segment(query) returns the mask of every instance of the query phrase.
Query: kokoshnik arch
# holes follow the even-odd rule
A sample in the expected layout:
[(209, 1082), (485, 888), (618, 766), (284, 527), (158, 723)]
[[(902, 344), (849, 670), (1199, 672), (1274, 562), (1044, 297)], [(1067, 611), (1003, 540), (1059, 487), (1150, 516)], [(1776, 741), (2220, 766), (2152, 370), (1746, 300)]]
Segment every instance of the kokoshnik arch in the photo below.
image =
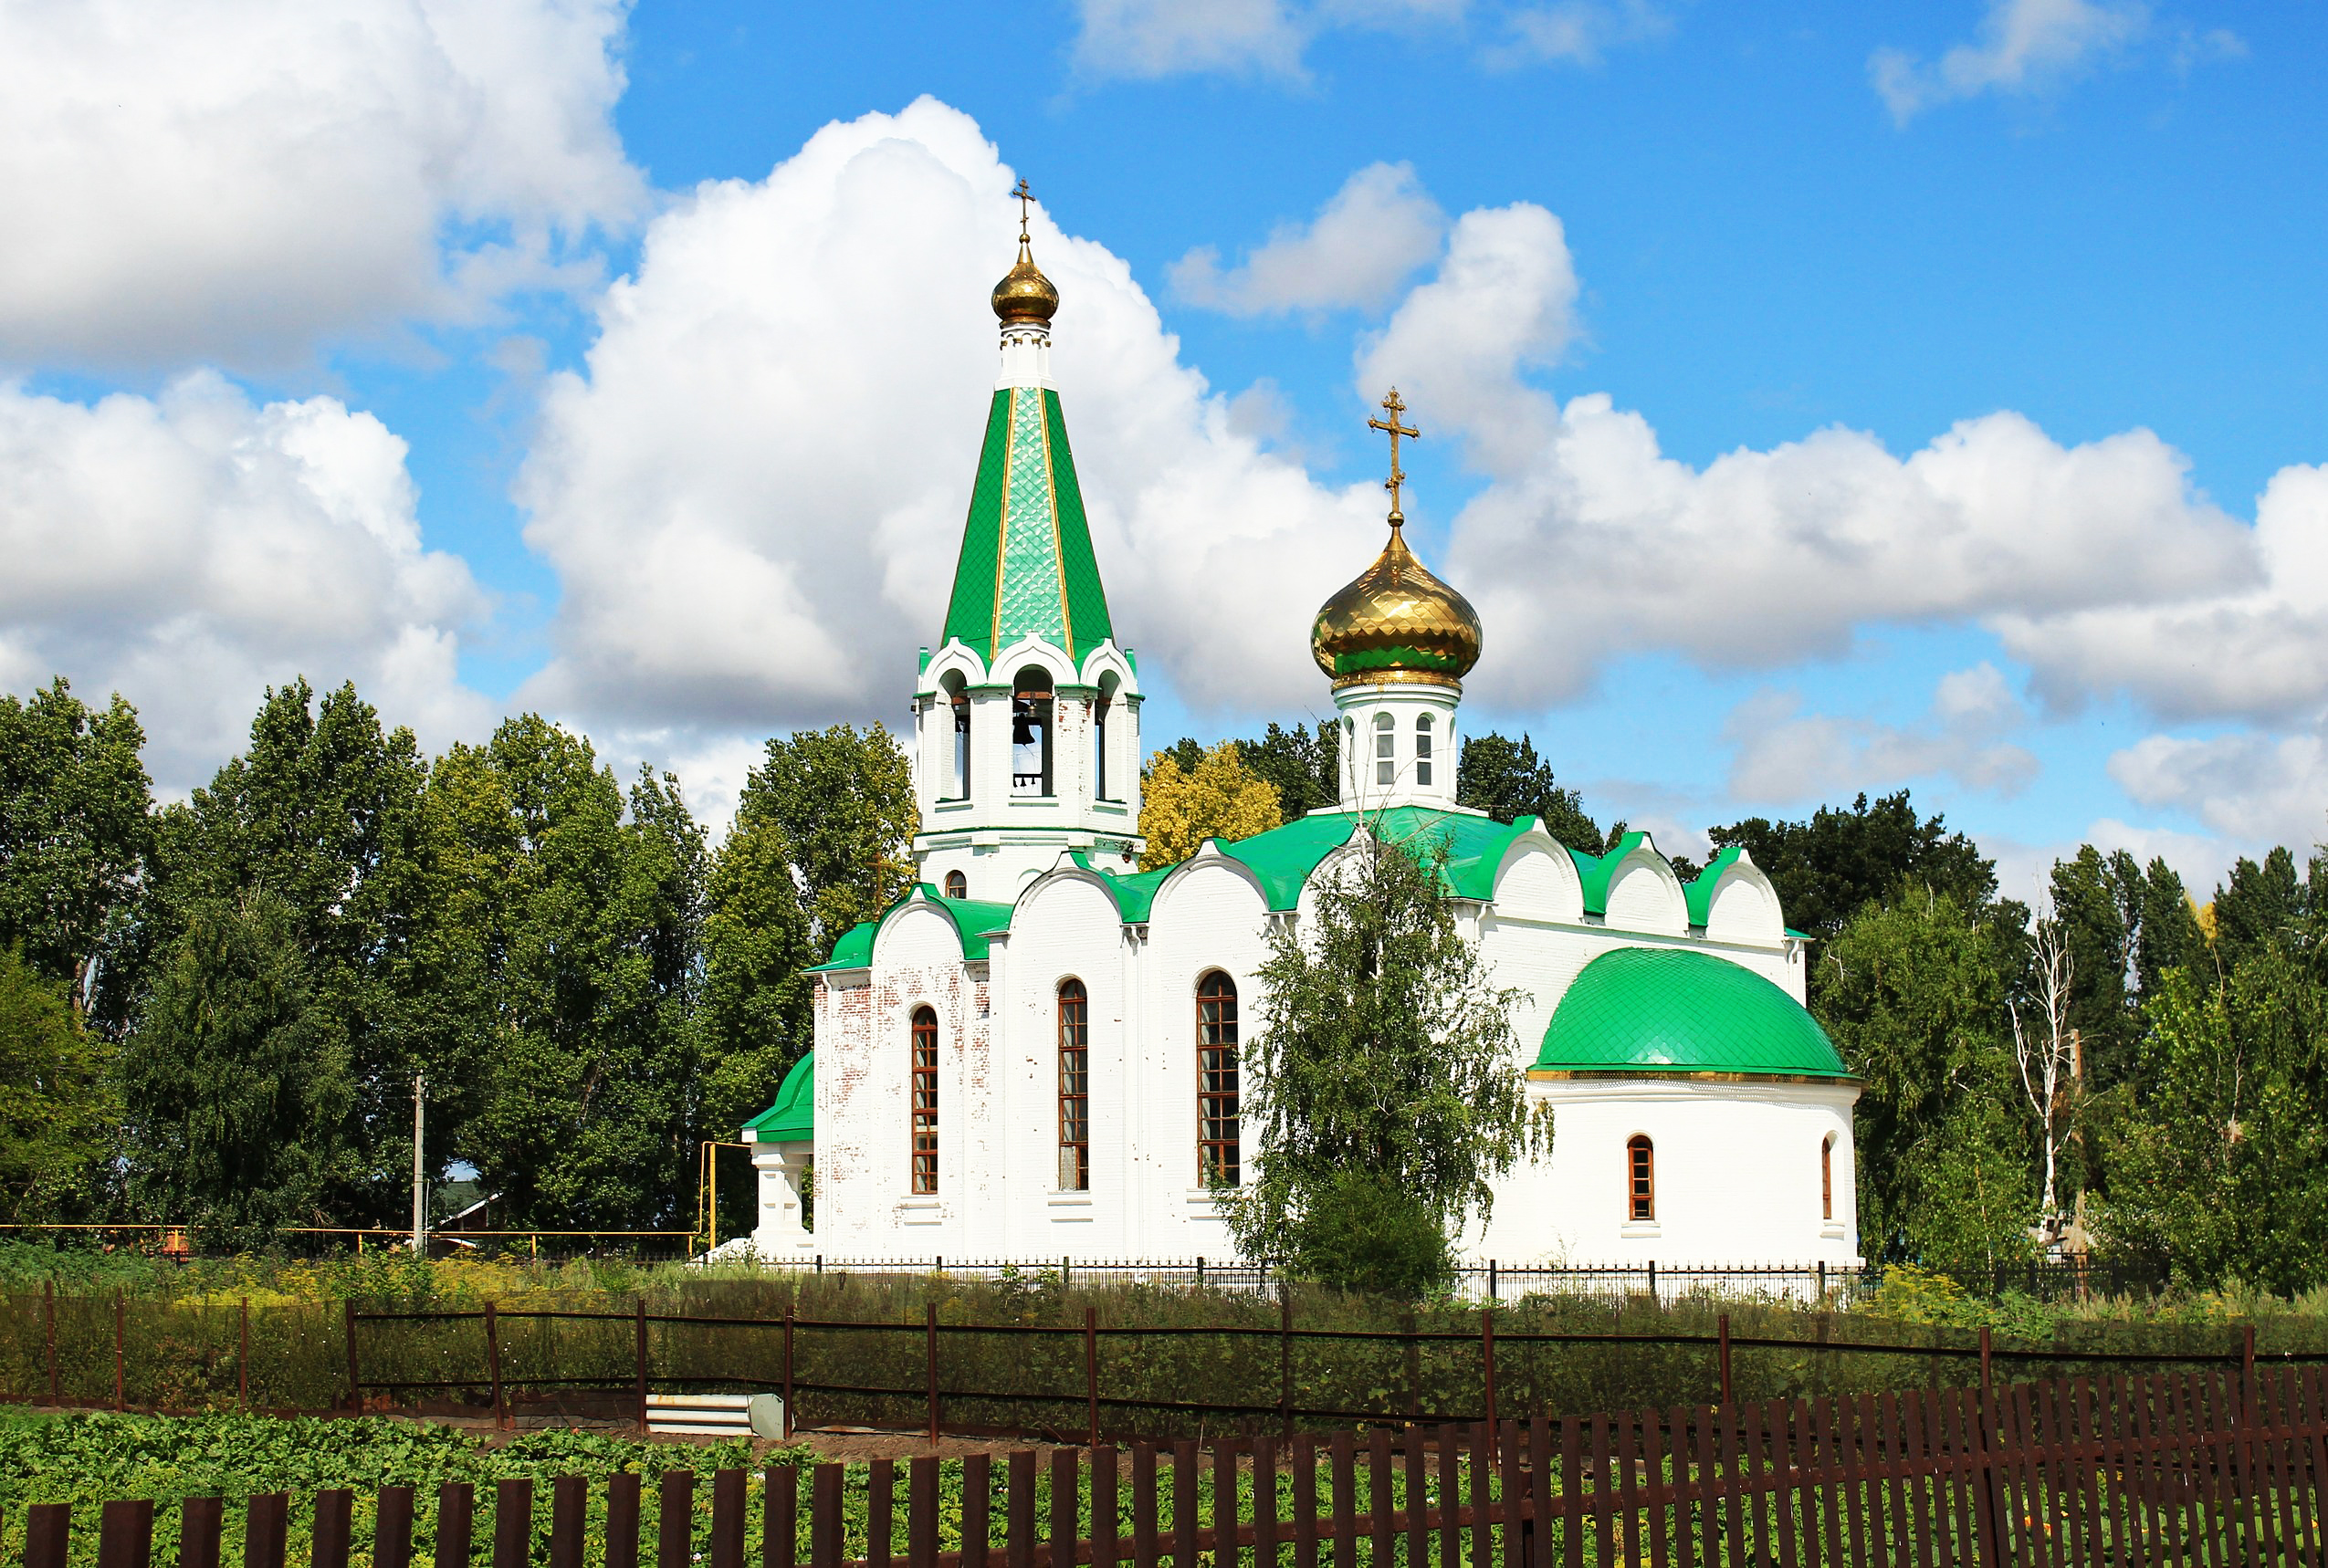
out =
[[(1506, 825), (1454, 803), (1463, 679), (1482, 657), (1482, 627), (1470, 603), (1424, 568), (1404, 541), (1397, 441), (1416, 434), (1394, 390), (1374, 426), (1392, 441), (1389, 538), (1377, 560), (1320, 609), (1310, 639), (1342, 724), (1340, 801), (1250, 839), (1210, 841), (1182, 864), (1138, 874), (1141, 696), (1137, 659), (1117, 642), (1083, 507), (1048, 351), (1059, 293), (1035, 265), (1023, 224), (1017, 260), (992, 292), (1001, 355), (941, 638), (922, 654), (912, 702), (919, 882), (880, 917), (847, 932), (815, 974), (814, 1046), (743, 1133), (760, 1171), (760, 1220), (746, 1244), (760, 1257), (1168, 1259), (1232, 1252), (1214, 1194), (1253, 1169), (1240, 1115), (1240, 1053), (1272, 925), (1304, 920), (1310, 888), (1365, 836), (1442, 841), (1461, 927), (1525, 1002), (1513, 1026), (1528, 1049), (1527, 1094), (1554, 1107), (1554, 1153), (1504, 1177), (1490, 1220), (1461, 1249), (1505, 1261), (1853, 1262), (1852, 1110), (1860, 1087), (1805, 1007), (1805, 938), (1786, 928), (1771, 883), (1741, 849), (1725, 850), (1686, 886), (1642, 832), (1596, 856), (1562, 847), (1532, 818)], [(802, 1228), (798, 1182), (813, 1155), (815, 1234)]]

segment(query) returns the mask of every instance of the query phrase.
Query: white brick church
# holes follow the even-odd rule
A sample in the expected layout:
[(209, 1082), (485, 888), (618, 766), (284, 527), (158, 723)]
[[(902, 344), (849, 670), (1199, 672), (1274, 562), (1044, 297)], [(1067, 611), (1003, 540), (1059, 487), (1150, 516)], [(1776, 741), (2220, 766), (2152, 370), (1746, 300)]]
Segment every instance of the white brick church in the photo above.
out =
[[(913, 701), (920, 883), (880, 917), (849, 931), (816, 974), (814, 1047), (741, 1135), (755, 1146), (761, 1205), (750, 1248), (762, 1259), (1159, 1260), (1233, 1255), (1214, 1191), (1250, 1175), (1254, 1153), (1241, 1124), (1239, 1057), (1272, 925), (1302, 920), (1305, 890), (1363, 834), (1444, 839), (1460, 920), (1505, 985), (1528, 994), (1515, 1024), (1530, 1095), (1554, 1107), (1555, 1150), (1502, 1180), (1491, 1219), (1461, 1250), (1511, 1265), (1565, 1262), (1847, 1263), (1856, 1260), (1851, 1110), (1860, 1088), (1804, 1005), (1806, 956), (1762, 871), (1730, 849), (1685, 885), (1645, 834), (1631, 833), (1598, 858), (1558, 844), (1531, 818), (1506, 826), (1454, 803), (1462, 678), (1481, 656), (1481, 628), (1469, 602), (1422, 568), (1402, 540), (1395, 435), (1389, 539), (1379, 558), (1319, 612), (1311, 641), (1342, 723), (1340, 804), (1160, 870), (1137, 873), (1141, 757), (1139, 671), (1116, 637), (1049, 370), (1050, 323), (1060, 301), (1022, 237), (1018, 261), (993, 291), (1002, 359), (939, 646), (923, 651)], [(814, 1235), (803, 1228), (797, 1184), (813, 1156)]]

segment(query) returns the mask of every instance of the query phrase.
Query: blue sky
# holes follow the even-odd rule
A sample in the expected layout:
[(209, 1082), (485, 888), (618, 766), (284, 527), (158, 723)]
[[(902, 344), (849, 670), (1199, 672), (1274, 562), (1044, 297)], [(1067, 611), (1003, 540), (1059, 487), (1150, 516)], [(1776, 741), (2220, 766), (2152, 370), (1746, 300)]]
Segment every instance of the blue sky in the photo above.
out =
[(2001, 856), (2011, 886), (2084, 838), (2162, 853), (2205, 883), (2236, 853), (2320, 838), (2327, 799), (2328, 462), (2320, 9), (2036, 0), (1901, 7), (1461, 0), (827, 7), (507, 1), (488, 26), (433, 0), (307, 5), (221, 0), (151, 36), (128, 6), (20, 8), (0, 26), (12, 210), (53, 214), (0, 275), (0, 536), (36, 566), (0, 597), (0, 684), (119, 687), (146, 712), (165, 784), (195, 782), (225, 755), (267, 681), (347, 678), (436, 745), (534, 706), (590, 729), (611, 755), (676, 766), (716, 812), (763, 736), (795, 723), (900, 717), (915, 643), (935, 632), (992, 349), (978, 279), (1007, 264), (1012, 176), (1042, 198), (1038, 251), (1064, 287), (1060, 374), (1122, 634), (1147, 653), (1149, 740), (1231, 733), (1327, 706), (1300, 642), (1310, 605), (1372, 554), (1382, 455), (1362, 423), (1381, 378), (1413, 389), (1415, 542), (1487, 617), (1472, 723), (1530, 731), (1603, 821), (1622, 815), (1684, 850), (1706, 824), (1905, 786)]

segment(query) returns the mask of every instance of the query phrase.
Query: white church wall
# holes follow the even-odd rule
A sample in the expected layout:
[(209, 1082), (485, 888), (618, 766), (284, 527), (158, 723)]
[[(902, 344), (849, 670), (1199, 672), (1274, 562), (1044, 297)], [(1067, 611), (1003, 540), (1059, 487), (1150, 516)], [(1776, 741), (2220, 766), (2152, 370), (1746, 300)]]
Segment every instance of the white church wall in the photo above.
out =
[[(992, 1178), (994, 1165), (976, 1145), (985, 1051), (987, 987), (980, 967), (964, 965), (960, 937), (949, 917), (928, 904), (913, 902), (891, 913), (878, 934), (869, 982), (838, 991), (835, 1009), (862, 1011), (862, 1027), (844, 1031), (848, 1046), (827, 1056), (820, 1030), (816, 1092), (817, 1250), (830, 1257), (927, 1256), (960, 1215), (975, 1210)], [(934, 1195), (911, 1191), (911, 1016), (925, 1004), (936, 1014), (939, 1037), (939, 1182)]]
[[(1738, 1082), (1706, 1079), (1586, 1078), (1530, 1082), (1530, 1098), (1553, 1105), (1556, 1143), (1550, 1160), (1523, 1166), (1501, 1185), (1490, 1225), (1464, 1243), (1470, 1255), (1510, 1264), (1624, 1262), (1851, 1263), (1857, 1259), (1851, 1121), (1856, 1085), (1814, 1082)], [(1652, 1140), (1656, 1215), (1647, 1223), (1629, 1218), (1626, 1145), (1638, 1134)], [(1832, 1137), (1833, 1219), (1822, 1218), (1819, 1152)]]
[(1137, 1254), (1154, 1258), (1222, 1257), (1232, 1251), (1215, 1201), (1198, 1183), (1197, 986), (1204, 974), (1218, 967), (1237, 984), (1242, 1041), (1250, 1040), (1259, 995), (1253, 974), (1268, 956), (1264, 929), (1268, 910), (1260, 887), (1241, 865), (1216, 852), (1201, 854), (1163, 883), (1152, 905), (1139, 996), (1145, 1098), (1138, 1114), (1131, 1191), (1146, 1195), (1134, 1207), (1127, 1239)]
[[(999, 1131), (995, 1155), (1003, 1166), (1007, 1196), (994, 1212), (1001, 1252), (1010, 1257), (1117, 1259), (1128, 1254), (1127, 1216), (1131, 1206), (1131, 1112), (1139, 1084), (1127, 993), (1124, 928), (1112, 897), (1088, 873), (1072, 873), (1043, 879), (1030, 891), (1014, 914), (1004, 968), (1008, 978), (997, 1017), (1001, 1030), (993, 1113)], [(1090, 1184), (1086, 1191), (1062, 1187), (1059, 1165), (1058, 995), (1061, 983), (1072, 977), (1085, 988), (1088, 1050)]]
[(1685, 898), (1671, 866), (1646, 841), (1627, 855), (1612, 875), (1608, 889), (1604, 919), (1609, 927), (1630, 932), (1674, 936), (1685, 935), (1689, 923)]
[(1710, 901), (1705, 930), (1708, 940), (1778, 946), (1786, 939), (1777, 895), (1767, 876), (1749, 862), (1739, 860), (1723, 869)]
[(1493, 884), (1494, 913), (1508, 918), (1581, 925), (1583, 913), (1581, 882), (1569, 852), (1542, 831), (1530, 831), (1515, 838), (1506, 851)]

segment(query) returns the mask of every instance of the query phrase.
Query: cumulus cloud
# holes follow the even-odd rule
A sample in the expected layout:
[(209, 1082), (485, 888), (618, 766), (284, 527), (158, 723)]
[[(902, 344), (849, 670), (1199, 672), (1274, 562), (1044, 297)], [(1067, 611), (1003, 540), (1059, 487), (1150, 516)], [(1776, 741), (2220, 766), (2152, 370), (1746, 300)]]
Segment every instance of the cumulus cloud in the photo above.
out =
[(2039, 770), (2036, 758), (2027, 748), (2001, 738), (2022, 725), (2027, 716), (2002, 674), (1987, 662), (1941, 677), (1926, 716), (1904, 727), (1833, 714), (1804, 713), (1798, 694), (1773, 690), (1758, 694), (1736, 708), (1724, 726), (1723, 739), (1735, 749), (1727, 786), (1736, 800), (1783, 806), (1919, 778), (1945, 776), (1972, 789), (2009, 797), (2027, 786)]
[(1340, 308), (1370, 308), (1383, 304), (1401, 283), (1438, 254), (1446, 215), (1418, 183), (1410, 164), (1377, 162), (1356, 172), (1306, 225), (1282, 225), (1236, 267), (1222, 270), (1217, 247), (1194, 248), (1168, 270), (1174, 294), (1189, 303), (1241, 316)]
[[(634, 727), (753, 730), (893, 711), (912, 678), (911, 648), (937, 637), (997, 359), (986, 294), (1012, 255), (1017, 220), (1010, 171), (968, 116), (926, 98), (903, 110), (828, 126), (762, 181), (707, 183), (649, 225), (636, 274), (608, 289), (584, 370), (549, 381), (537, 440), (518, 484), (530, 542), (561, 576), (555, 658), (524, 695), (562, 711)], [(1372, 553), (1380, 512), (1370, 485), (1331, 492), (1247, 434), (1253, 422), (1188, 367), (1125, 263), (1096, 243), (1064, 234), (1038, 210), (1034, 253), (1063, 295), (1053, 360), (1117, 631), (1199, 706), (1245, 710), (1316, 698), (1305, 637), (1313, 608)]]
[(2235, 844), (2258, 847), (2282, 842), (2302, 851), (2328, 840), (2328, 741), (2316, 732), (2277, 737), (2242, 732), (2207, 737), (2150, 737), (2111, 758), (2110, 777), (2139, 805), (2185, 810)]
[(2259, 500), (2251, 538), (2252, 566), (2235, 591), (2155, 603), (2106, 604), (2049, 619), (2015, 612), (1996, 618), (2005, 646), (2036, 671), (2039, 693), (2053, 706), (2072, 707), (2090, 695), (2124, 693), (2166, 719), (2242, 718), (2281, 723), (2318, 715), (2328, 704), (2328, 466), (2295, 465), (2280, 470)]
[(197, 783), (240, 741), (264, 687), (302, 674), (325, 686), (352, 678), (367, 699), (439, 742), (483, 723), (483, 703), (459, 685), (455, 668), (460, 629), (486, 608), (464, 563), (424, 546), (403, 442), (372, 417), (324, 397), (257, 406), (223, 378), (205, 372), (181, 379), (154, 400), (120, 393), (86, 406), (0, 384), (0, 687), (21, 693), (61, 673), (88, 698), (118, 689), (138, 705), (153, 742), (148, 763), (168, 789)]
[(2151, 28), (2150, 10), (2137, 0), (1992, 0), (1975, 41), (1952, 47), (1931, 65), (1897, 47), (1878, 48), (1869, 59), (1870, 78), (1897, 124), (1903, 126), (1918, 113), (1939, 103), (1990, 93), (2028, 94), (2048, 90), (2101, 61), (2121, 55)]
[(28, 0), (0, 8), (0, 205), (18, 217), (0, 252), (0, 362), (96, 364), (276, 363), (302, 356), (319, 338), (378, 330), (401, 319), (468, 316), (497, 293), (586, 277), (565, 269), (572, 239), (592, 225), (626, 221), (643, 208), (645, 183), (624, 156), (610, 114), (621, 92), (622, 0), (198, 0), (160, 6), (126, 0)]
[(1561, 0), (1558, 4), (1519, 9), (1505, 19), (1507, 40), (1489, 52), (1490, 63), (1505, 66), (1546, 62), (1590, 67), (1599, 65), (1613, 47), (1660, 37), (1671, 30), (1672, 20), (1662, 9), (1642, 0)]
[(1459, 23), (1469, 8), (1465, 0), (1076, 0), (1081, 26), (1072, 52), (1076, 68), (1086, 77), (1149, 79), (1181, 74), (1208, 73), (1305, 78), (1303, 55), (1311, 39), (1330, 29), (1394, 27), (1420, 22)]

